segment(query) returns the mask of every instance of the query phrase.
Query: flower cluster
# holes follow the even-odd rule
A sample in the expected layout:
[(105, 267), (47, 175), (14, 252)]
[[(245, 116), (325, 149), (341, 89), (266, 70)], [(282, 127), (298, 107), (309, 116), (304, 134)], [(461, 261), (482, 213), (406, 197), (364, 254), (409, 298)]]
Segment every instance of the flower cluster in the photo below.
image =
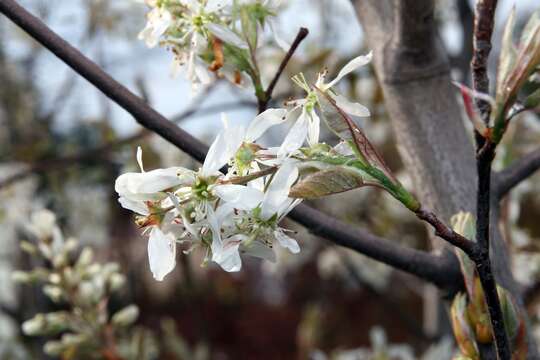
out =
[(225, 76), (235, 83), (241, 83), (243, 74), (247, 74), (255, 83), (259, 81), (258, 67), (256, 63), (255, 52), (260, 43), (260, 34), (266, 25), (270, 28), (278, 45), (284, 48), (288, 47), (287, 43), (277, 36), (271, 18), (275, 15), (280, 1), (272, 0), (144, 0), (151, 10), (148, 14), (146, 26), (138, 36), (151, 48), (159, 44), (168, 48), (174, 53), (173, 75), (175, 75), (185, 66), (188, 79), (196, 91), (202, 85), (207, 85), (213, 80), (213, 73), (219, 76)]
[[(274, 261), (275, 257), (272, 247), (275, 242), (293, 253), (299, 253), (300, 247), (278, 223), (302, 200), (290, 197), (292, 186), (301, 182), (301, 176), (307, 168), (328, 170), (336, 160), (343, 165), (356, 158), (349, 147), (342, 144), (335, 148), (319, 143), (320, 116), (322, 107), (322, 97), (328, 97), (340, 105), (345, 113), (363, 116), (369, 115), (368, 109), (359, 104), (350, 102), (333, 90), (333, 85), (347, 74), (368, 63), (371, 55), (358, 57), (345, 66), (336, 79), (324, 84), (324, 74), (320, 74), (317, 83), (310, 87), (302, 75), (294, 79), (308, 92), (305, 99), (295, 101), (291, 108), (268, 109), (254, 118), (247, 128), (240, 126), (230, 126), (224, 117), (225, 128), (216, 137), (201, 168), (195, 171), (180, 167), (144, 171), (140, 147), (137, 153), (140, 172), (122, 174), (117, 180), (115, 186), (122, 206), (138, 214), (137, 222), (149, 236), (148, 251), (151, 270), (156, 280), (162, 280), (175, 266), (177, 244), (190, 244), (185, 253), (199, 247), (206, 251), (206, 260), (216, 261), (225, 271), (238, 271), (241, 267), (240, 253)], [(284, 124), (291, 119), (295, 121), (279, 147), (264, 148), (256, 142), (270, 128)], [(336, 179), (320, 178), (316, 183), (328, 189), (324, 181), (332, 181), (335, 189), (327, 193), (344, 191), (351, 188), (335, 188)], [(339, 166), (338, 176), (360, 176), (361, 171), (357, 169), (353, 175), (340, 173), (344, 168)], [(313, 186), (304, 184), (304, 188), (313, 194)], [(302, 191), (295, 191), (296, 198), (302, 198)]]

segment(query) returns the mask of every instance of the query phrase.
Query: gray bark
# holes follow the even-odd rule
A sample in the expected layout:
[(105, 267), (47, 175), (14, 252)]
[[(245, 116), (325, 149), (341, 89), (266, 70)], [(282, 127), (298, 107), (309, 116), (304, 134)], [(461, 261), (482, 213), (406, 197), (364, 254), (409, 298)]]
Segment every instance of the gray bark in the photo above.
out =
[[(413, 179), (416, 192), (421, 202), (434, 210), (437, 215), (448, 222), (452, 215), (462, 210), (475, 213), (477, 180), (472, 134), (466, 130), (456, 90), (451, 83), (447, 55), (438, 36), (433, 14), (434, 4), (432, 0), (356, 0), (356, 10), (369, 47), (373, 50), (375, 71), (383, 89), (387, 110), (390, 116), (402, 159)], [(497, 226), (499, 214), (498, 205), (494, 203), (492, 214), (491, 243), (491, 255), (497, 282), (508, 289), (514, 294), (518, 294), (518, 287), (511, 274), (507, 247)], [(433, 248), (439, 251), (448, 247), (441, 239), (433, 239)], [(532, 343), (531, 351), (537, 353)]]

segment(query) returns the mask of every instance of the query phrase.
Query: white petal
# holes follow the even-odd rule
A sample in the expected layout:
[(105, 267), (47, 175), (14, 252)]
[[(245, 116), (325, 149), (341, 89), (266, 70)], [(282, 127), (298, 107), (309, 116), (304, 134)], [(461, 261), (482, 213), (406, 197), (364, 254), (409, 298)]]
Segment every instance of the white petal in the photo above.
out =
[(308, 133), (308, 123), (307, 116), (303, 110), (300, 116), (295, 123), (286, 136), (278, 152), (278, 157), (283, 157), (288, 155), (299, 149), (303, 144), (305, 140)]
[(137, 201), (133, 200), (123, 197), (119, 197), (119, 199), (118, 200), (122, 207), (137, 213), (141, 215), (147, 216), (150, 214), (148, 208), (144, 202), (142, 201)]
[(274, 40), (276, 43), (283, 51), (288, 52), (291, 46), (291, 45), (280, 36), (276, 28), (274, 21), (270, 20), (268, 20), (268, 24), (270, 28), (274, 38)]
[(372, 53), (371, 51), (366, 55), (362, 55), (357, 57), (353, 59), (343, 67), (336, 78), (325, 86), (324, 85), (325, 89), (331, 88), (333, 86), (338, 82), (345, 76), (354, 71), (360, 67), (365, 65), (371, 62), (372, 58)]
[(240, 270), (242, 265), (240, 256), (239, 251), (239, 247), (242, 242), (248, 237), (244, 236), (246, 235), (238, 234), (224, 240), (221, 247), (214, 252), (213, 249), (212, 260), (220, 265), (225, 271), (230, 272), (236, 272)]
[(241, 144), (243, 140), (244, 132), (241, 128), (236, 127), (226, 129), (218, 134), (216, 138), (210, 147), (202, 168), (202, 176), (208, 176), (213, 175), (233, 157)]
[(288, 201), (283, 203), (278, 212), (278, 219), (280, 220), (287, 216), (289, 212), (293, 210), (297, 205), (301, 203), (303, 199), (295, 199), (289, 198)]
[(209, 226), (212, 232), (212, 241), (211, 248), (213, 256), (214, 261), (214, 257), (222, 251), (221, 224), (220, 226), (219, 220), (214, 211), (211, 205), (207, 205), (206, 214), (206, 218)]
[(246, 255), (259, 258), (265, 260), (272, 262), (276, 262), (276, 256), (274, 251), (263, 243), (259, 241), (253, 241), (248, 246), (244, 246), (241, 248), (241, 252)]
[(226, 146), (226, 141), (225, 137), (223, 133), (219, 133), (210, 147), (204, 162), (202, 169), (202, 175), (207, 176), (212, 175), (222, 167), (228, 161), (223, 156), (224, 150)]
[(138, 185), (136, 189), (136, 193), (142, 193), (149, 194), (163, 191), (176, 186), (182, 184), (182, 179), (178, 176), (182, 169), (177, 167), (171, 167), (173, 168), (162, 169), (158, 169), (143, 173), (141, 173), (141, 181)]
[(253, 142), (260, 138), (270, 127), (280, 124), (286, 121), (287, 109), (269, 109), (256, 116), (252, 122), (248, 126), (245, 138), (245, 140), (249, 142)]
[(228, 28), (219, 24), (211, 23), (207, 25), (208, 30), (214, 35), (223, 41), (230, 44), (235, 46), (241, 49), (248, 49), (249, 47), (247, 43), (242, 39), (238, 35)]
[(282, 247), (287, 248), (291, 253), (296, 254), (300, 252), (300, 248), (296, 240), (290, 237), (284, 233), (282, 229), (278, 229), (274, 231), (274, 235), (276, 239)]
[(171, 233), (165, 235), (158, 227), (154, 227), (151, 231), (148, 243), (148, 253), (150, 268), (155, 279), (159, 281), (162, 281), (166, 275), (170, 273), (174, 268), (176, 264), (176, 243), (174, 237)]
[(242, 210), (249, 210), (253, 209), (259, 205), (262, 201), (263, 197), (263, 193), (257, 189), (251, 187), (240, 185), (229, 184), (223, 185), (216, 186), (213, 190), (217, 196), (226, 202), (229, 203), (236, 208)]
[(283, 163), (283, 164), (276, 173), (265, 194), (261, 207), (261, 215), (263, 219), (268, 219), (280, 211), (283, 207), (288, 205), (288, 196), (291, 187), (298, 177), (298, 170), (295, 164), (291, 161), (288, 161)]
[(146, 181), (144, 176), (146, 173), (143, 174), (139, 173), (126, 173), (121, 175), (116, 179), (115, 184), (115, 191), (122, 197), (128, 198), (133, 201), (150, 201), (158, 200), (162, 197), (161, 194), (155, 193), (142, 193), (138, 190), (143, 182)]
[(230, 0), (208, 0), (208, 1), (205, 7), (205, 12), (210, 13), (218, 11), (230, 5), (233, 2)]
[(308, 137), (308, 142), (310, 146), (314, 146), (314, 145), (318, 144), (319, 140), (320, 130), (320, 119), (316, 112), (315, 111), (311, 111), (308, 115), (309, 116)]
[(341, 95), (332, 96), (336, 103), (336, 105), (348, 114), (355, 116), (362, 117), (370, 117), (370, 112), (368, 108), (358, 103), (352, 102), (348, 100), (348, 99)]
[(137, 162), (140, 168), (141, 172), (145, 172), (144, 169), (142, 155), (142, 149), (139, 145), (137, 148), (136, 156)]

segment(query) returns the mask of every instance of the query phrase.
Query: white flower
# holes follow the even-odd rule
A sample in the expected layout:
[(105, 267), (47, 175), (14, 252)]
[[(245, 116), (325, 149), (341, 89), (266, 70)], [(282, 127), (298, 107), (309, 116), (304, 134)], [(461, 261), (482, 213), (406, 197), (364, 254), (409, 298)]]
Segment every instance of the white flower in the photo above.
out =
[(274, 126), (284, 123), (287, 119), (287, 109), (268, 109), (255, 117), (251, 122), (246, 129), (239, 127), (235, 130), (235, 135), (229, 137), (230, 146), (237, 149), (233, 156), (232, 167), (229, 173), (234, 173), (240, 175), (246, 175), (252, 171), (260, 170), (256, 162), (272, 166), (279, 164), (275, 161), (269, 161), (264, 158), (264, 153), (259, 153), (260, 147), (255, 144), (258, 139), (263, 136), (268, 129)]
[[(140, 32), (138, 36), (140, 40), (144, 40), (148, 47), (155, 47), (158, 43), (160, 39), (166, 32), (172, 24), (172, 14), (166, 9), (162, 7), (154, 7), (147, 15), (147, 23), (144, 29)], [(155, 6), (155, 1), (148, 4), (153, 4), (150, 6)]]
[[(278, 152), (278, 157), (283, 157), (293, 153), (301, 147), (306, 139), (311, 148), (318, 143), (320, 132), (320, 118), (316, 111), (319, 100), (316, 90), (308, 83), (302, 73), (292, 78), (295, 83), (306, 91), (307, 95), (304, 99), (293, 100), (288, 103), (293, 105), (291, 112), (301, 109), (300, 115), (288, 134), (285, 139)], [(352, 60), (344, 66), (336, 78), (328, 83), (325, 83), (326, 70), (319, 74), (315, 87), (329, 96), (335, 101), (337, 106), (350, 115), (363, 117), (370, 116), (369, 110), (364, 106), (358, 103), (352, 102), (332, 89), (341, 79), (358, 68), (367, 64), (371, 61), (372, 56), (371, 51), (369, 54), (360, 56)]]
[(371, 116), (368, 108), (358, 103), (352, 102), (345, 97), (336, 93), (335, 91), (327, 91), (334, 87), (343, 77), (357, 70), (357, 69), (370, 63), (372, 59), (372, 52), (370, 52), (366, 55), (362, 55), (355, 58), (345, 65), (338, 74), (337, 77), (328, 83), (324, 83), (326, 72), (320, 74), (315, 85), (318, 89), (328, 94), (336, 101), (336, 105), (342, 109), (347, 113), (354, 116), (365, 117)]
[[(251, 176), (260, 170), (259, 165), (264, 163), (266, 154), (259, 158), (260, 145), (254, 143), (271, 127), (282, 123), (286, 120), (287, 109), (269, 109), (258, 116), (246, 127), (228, 127), (224, 116), (225, 128), (216, 137), (210, 147), (202, 167), (197, 171), (176, 167), (145, 172), (142, 159), (142, 151), (138, 147), (137, 158), (141, 171), (119, 175), (115, 185), (121, 205), (139, 214), (137, 222), (149, 236), (148, 243), (148, 252), (150, 268), (155, 279), (160, 281), (175, 268), (177, 243), (190, 245), (186, 253), (199, 246), (207, 250), (205, 261), (210, 259), (218, 264), (226, 271), (239, 271), (242, 265), (240, 253), (275, 261), (272, 245), (275, 241), (293, 253), (300, 252), (299, 244), (277, 225), (299, 201), (288, 197), (291, 187), (298, 178), (297, 160), (284, 159), (274, 163), (279, 167), (272, 176), (265, 172)], [(220, 170), (228, 163), (236, 167), (245, 166), (243, 175), (238, 176), (239, 171), (229, 169), (226, 176)]]
[(203, 1), (199, 0), (184, 0), (176, 2), (161, 2), (150, 0), (146, 2), (152, 9), (147, 16), (148, 20), (146, 26), (139, 35), (139, 39), (144, 40), (149, 47), (153, 47), (160, 43), (170, 49), (174, 54), (172, 69), (173, 76), (177, 75), (180, 69), (186, 66), (186, 77), (192, 84), (193, 92), (199, 91), (201, 86), (207, 85), (213, 80), (207, 64), (198, 56), (205, 52), (213, 36), (242, 49), (247, 49), (248, 47), (244, 40), (224, 24), (228, 21), (222, 10), (231, 2), (218, 0)]

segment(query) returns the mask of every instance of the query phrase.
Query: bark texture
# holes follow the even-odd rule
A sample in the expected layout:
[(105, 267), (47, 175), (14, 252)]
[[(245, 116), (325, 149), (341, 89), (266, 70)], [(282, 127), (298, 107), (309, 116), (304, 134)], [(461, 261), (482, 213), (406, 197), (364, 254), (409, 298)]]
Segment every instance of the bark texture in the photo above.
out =
[[(434, 15), (434, 2), (430, 0), (357, 0), (355, 4), (360, 23), (363, 28), (368, 45), (374, 52), (375, 70), (384, 92), (385, 101), (392, 123), (401, 157), (413, 179), (416, 192), (421, 202), (435, 211), (438, 216), (448, 222), (452, 215), (460, 211), (476, 212), (476, 199), (477, 173), (472, 134), (466, 130), (456, 90), (451, 83), (449, 63), (447, 55), (438, 36)], [(491, 245), (491, 255), (496, 281), (517, 295), (519, 290), (510, 271), (508, 251), (497, 225), (499, 213), (495, 200), (492, 208)], [(441, 239), (433, 239), (433, 248), (438, 252), (449, 248)]]

